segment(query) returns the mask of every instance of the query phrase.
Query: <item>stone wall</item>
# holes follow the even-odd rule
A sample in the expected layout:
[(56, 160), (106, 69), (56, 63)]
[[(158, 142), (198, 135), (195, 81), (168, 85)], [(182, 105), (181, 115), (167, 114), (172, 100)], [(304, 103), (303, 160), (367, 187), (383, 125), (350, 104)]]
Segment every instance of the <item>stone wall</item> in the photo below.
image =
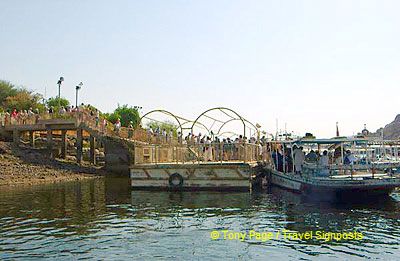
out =
[(116, 138), (110, 137), (104, 137), (102, 140), (104, 146), (105, 152), (105, 167), (107, 171), (120, 174), (129, 175), (129, 167), (134, 164), (134, 147), (133, 143)]
[(0, 127), (0, 140), (7, 141), (12, 141), (12, 132), (9, 131), (5, 131), (3, 127)]

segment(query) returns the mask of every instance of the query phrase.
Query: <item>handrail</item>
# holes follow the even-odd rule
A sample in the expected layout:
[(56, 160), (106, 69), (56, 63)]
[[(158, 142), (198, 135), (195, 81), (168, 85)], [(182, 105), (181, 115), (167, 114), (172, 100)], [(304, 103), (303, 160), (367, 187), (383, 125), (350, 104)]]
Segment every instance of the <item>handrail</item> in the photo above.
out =
[(146, 164), (150, 163), (154, 164), (163, 163), (183, 163), (187, 162), (198, 163), (212, 163), (235, 162), (254, 162), (261, 161), (260, 147), (256, 144), (244, 143), (231, 144), (215, 143), (205, 144), (177, 144), (173, 145), (165, 144), (135, 144), (135, 164)]

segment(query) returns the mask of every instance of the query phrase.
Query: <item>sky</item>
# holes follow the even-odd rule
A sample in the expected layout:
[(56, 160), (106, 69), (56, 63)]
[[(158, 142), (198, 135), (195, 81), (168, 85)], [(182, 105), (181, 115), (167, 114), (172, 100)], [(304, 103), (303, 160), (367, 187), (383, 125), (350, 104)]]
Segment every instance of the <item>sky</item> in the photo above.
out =
[(338, 121), (341, 135), (351, 135), (360, 131), (365, 123), (372, 132), (390, 122), (399, 113), (400, 53), (400, 1), (350, 1), (284, 1), (236, 1), (232, 0), (196, 1), (151, 0), (141, 1), (63, 1), (53, 0), (43, 1), (1, 0), (0, 5), (0, 78), (22, 86), (50, 97), (58, 95), (57, 79), (62, 75), (65, 79), (60, 94), (75, 103), (75, 86), (82, 81), (84, 85), (80, 92), (80, 102), (92, 104), (104, 111), (111, 111), (119, 104), (143, 107), (142, 113), (156, 109), (164, 109), (192, 120), (209, 108), (221, 106), (231, 108), (250, 121), (261, 125), (264, 130), (274, 133), (277, 127), (300, 134), (310, 132), (320, 137), (331, 137), (335, 135)]

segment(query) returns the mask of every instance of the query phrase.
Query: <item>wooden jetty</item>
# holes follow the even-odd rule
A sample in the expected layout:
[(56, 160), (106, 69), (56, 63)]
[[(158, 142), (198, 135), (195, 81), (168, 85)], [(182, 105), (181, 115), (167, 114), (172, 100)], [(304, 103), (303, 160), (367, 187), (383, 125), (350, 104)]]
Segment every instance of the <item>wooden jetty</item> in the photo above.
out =
[(94, 117), (90, 115), (88, 111), (81, 111), (60, 116), (47, 114), (40, 115), (39, 119), (25, 123), (16, 122), (7, 124), (0, 126), (0, 137), (6, 140), (11, 140), (17, 147), (22, 145), (37, 149), (44, 149), (48, 154), (50, 158), (59, 158), (64, 159), (68, 156), (74, 156), (79, 165), (86, 159), (90, 164), (97, 165), (97, 161), (100, 157), (100, 152), (102, 152), (106, 170), (112, 173), (117, 173), (128, 174), (130, 165), (132, 164), (132, 154), (128, 148), (133, 146), (133, 141), (129, 141), (117, 135), (110, 129), (102, 129), (95, 121)]

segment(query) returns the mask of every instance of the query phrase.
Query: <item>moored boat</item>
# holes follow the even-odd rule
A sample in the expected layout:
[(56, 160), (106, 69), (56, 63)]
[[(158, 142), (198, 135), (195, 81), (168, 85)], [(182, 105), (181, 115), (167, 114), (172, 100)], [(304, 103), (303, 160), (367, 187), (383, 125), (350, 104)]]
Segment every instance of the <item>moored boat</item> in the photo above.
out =
[[(400, 166), (397, 159), (398, 155), (391, 155), (397, 158), (392, 161), (386, 161), (384, 165), (376, 159), (382, 156), (375, 151), (368, 149), (370, 141), (363, 139), (310, 139), (305, 140), (270, 142), (271, 154), (271, 162), (267, 166), (269, 183), (273, 185), (308, 195), (314, 195), (319, 198), (357, 198), (374, 197), (380, 195), (389, 195), (396, 187), (400, 187), (400, 175), (398, 172)], [(306, 155), (302, 152), (303, 147), (310, 152)], [(300, 159), (302, 154), (305, 159)], [(319, 153), (323, 150), (323, 154)]]

